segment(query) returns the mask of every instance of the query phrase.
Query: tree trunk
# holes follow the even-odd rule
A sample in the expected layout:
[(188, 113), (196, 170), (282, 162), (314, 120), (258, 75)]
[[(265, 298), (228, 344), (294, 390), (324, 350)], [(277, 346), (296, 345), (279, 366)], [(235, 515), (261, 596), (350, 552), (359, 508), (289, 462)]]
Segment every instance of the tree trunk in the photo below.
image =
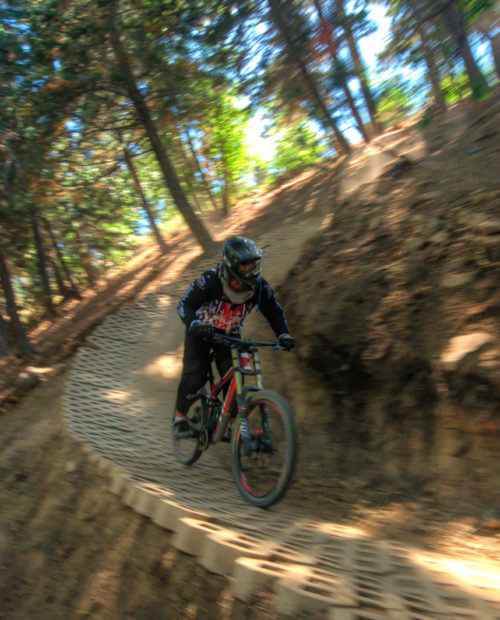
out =
[(425, 24), (422, 18), (420, 0), (412, 0), (411, 5), (413, 11), (416, 17), (416, 29), (421, 40), (425, 60), (427, 67), (427, 72), (435, 102), (441, 112), (445, 112), (447, 107), (443, 91), (442, 92), (439, 70), (426, 28)]
[(223, 162), (223, 173), (224, 185), (222, 193), (223, 203), (223, 208), (224, 216), (228, 216), (230, 210), (231, 202), (230, 196), (231, 192), (231, 178), (229, 173), (225, 164)]
[(33, 209), (30, 213), (31, 222), (33, 230), (37, 255), (37, 264), (42, 290), (42, 296), (44, 305), (49, 316), (54, 317), (58, 315), (53, 303), (51, 287), (47, 269), (47, 264), (44, 243), (40, 228), (38, 215)]
[(498, 32), (500, 25), (500, 7), (497, 5), (483, 12), (479, 17), (474, 24), (479, 33), (486, 37), (490, 43), (492, 55), (494, 60), (495, 70), (497, 77), (500, 78), (500, 32)]
[(4, 320), (0, 313), (0, 356), (6, 355), (10, 349), (10, 342)]
[(377, 109), (375, 101), (368, 83), (367, 72), (361, 57), (356, 40), (353, 33), (351, 26), (345, 19), (344, 0), (335, 0), (336, 9), (339, 14), (344, 17), (344, 23), (343, 27), (346, 37), (348, 46), (355, 70), (357, 76), (360, 82), (364, 100), (369, 114), (373, 130), (376, 135), (382, 133), (383, 129), (382, 125), (377, 119)]
[(140, 198), (142, 207), (146, 213), (151, 229), (162, 254), (166, 254), (168, 250), (167, 246), (157, 226), (151, 209), (143, 190), (133, 162), (127, 147), (123, 147), (124, 160), (132, 177), (135, 188)]
[(94, 289), (96, 288), (97, 284), (97, 275), (91, 260), (89, 252), (82, 239), (79, 231), (76, 227), (74, 230), (78, 256), (79, 256), (82, 267), (85, 272), (89, 286)]
[[(358, 130), (366, 142), (370, 142), (370, 138), (360, 114), (357, 108), (346, 79), (342, 79), (342, 87), (352, 114), (356, 122)], [(330, 55), (332, 62), (334, 66), (337, 60), (337, 56), (333, 40), (331, 36), (328, 37), (328, 46)], [(320, 24), (325, 21), (324, 19), (320, 0), (314, 0), (314, 4), (320, 21)]]
[(124, 46), (115, 25), (114, 14), (117, 6), (112, 6), (109, 12), (109, 21), (108, 25), (110, 38), (122, 80), (128, 95), (134, 106), (137, 115), (145, 130), (156, 156), (166, 184), (176, 205), (196, 239), (205, 251), (211, 251), (214, 247), (214, 243), (205, 227), (196, 215), (191, 207), (179, 182), (176, 172), (169, 159), (145, 100), (138, 87)]
[(324, 124), (332, 129), (336, 138), (337, 143), (336, 147), (340, 154), (349, 154), (351, 147), (340, 131), (335, 121), (331, 116), (319, 92), (317, 87), (304, 62), (298, 53), (293, 42), (293, 39), (282, 13), (281, 6), (281, 0), (268, 0), (268, 4), (270, 8), (272, 16), (276, 26), (284, 39), (287, 51), (290, 57), (297, 66), (302, 79), (303, 88), (309, 95), (314, 106), (323, 120)]
[(467, 38), (465, 17), (459, 5), (455, 2), (449, 2), (443, 8), (442, 14), (444, 21), (452, 37), (457, 45), (465, 65), (466, 72), (468, 76), (471, 88), (474, 96), (480, 98), (490, 92), (489, 86), (474, 58)]
[(176, 135), (179, 140), (179, 145), (178, 152), (179, 152), (182, 164), (182, 168), (185, 172), (183, 178), (185, 184), (188, 190), (188, 194), (195, 206), (195, 212), (202, 213), (203, 209), (197, 196), (196, 189), (196, 181), (193, 169), (193, 164), (186, 153), (182, 140), (179, 124), (175, 124), (175, 129)]
[(82, 299), (79, 290), (72, 277), (68, 267), (61, 252), (56, 239), (51, 225), (47, 218), (43, 217), (43, 222), (48, 235), (51, 240), (52, 244), (58, 260), (62, 268), (67, 280), (70, 284), (71, 295), (80, 300)]
[(54, 273), (54, 277), (60, 294), (64, 300), (66, 300), (73, 297), (72, 290), (65, 284), (58, 266), (56, 262), (52, 257), (48, 257), (47, 262), (51, 267)]
[(185, 133), (187, 138), (191, 153), (197, 169), (200, 175), (201, 179), (210, 201), (215, 211), (219, 211), (219, 207), (216, 202), (209, 184), (205, 174), (202, 168), (191, 137), (188, 128), (184, 128)]
[(192, 198), (192, 200), (195, 206), (195, 210), (199, 213), (201, 214), (204, 210), (194, 190), (190, 190), (189, 194)]
[(354, 118), (356, 122), (357, 128), (360, 133), (365, 141), (366, 142), (370, 142), (370, 137), (368, 132), (362, 120), (346, 80), (343, 80), (343, 85), (342, 85), (349, 107)]
[(13, 289), (5, 255), (0, 242), (0, 281), (3, 291), (5, 299), (7, 312), (10, 319), (11, 329), (15, 345), (23, 357), (28, 358), (34, 356), (34, 350), (27, 337), (19, 317)]

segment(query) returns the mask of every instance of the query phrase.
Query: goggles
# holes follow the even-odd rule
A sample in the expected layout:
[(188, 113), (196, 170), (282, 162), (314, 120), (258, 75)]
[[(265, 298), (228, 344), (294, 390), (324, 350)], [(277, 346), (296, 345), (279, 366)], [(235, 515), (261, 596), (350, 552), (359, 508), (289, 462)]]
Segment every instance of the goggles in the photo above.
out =
[(257, 270), (258, 268), (259, 263), (256, 261), (248, 263), (238, 265), (238, 271), (243, 275), (245, 275), (253, 272)]

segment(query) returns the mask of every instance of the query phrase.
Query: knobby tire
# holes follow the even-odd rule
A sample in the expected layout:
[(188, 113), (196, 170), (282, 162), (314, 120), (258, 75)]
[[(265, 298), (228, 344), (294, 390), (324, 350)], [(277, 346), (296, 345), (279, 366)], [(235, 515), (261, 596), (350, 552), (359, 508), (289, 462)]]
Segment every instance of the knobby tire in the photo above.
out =
[[(278, 424), (280, 436), (268, 441), (273, 448), (279, 448), (273, 453), (267, 453), (265, 448), (261, 454), (257, 451), (248, 456), (244, 454), (244, 449), (240, 426), (241, 421), (238, 417), (232, 437), (231, 448), (231, 457), (232, 471), (238, 490), (245, 500), (258, 507), (264, 508), (270, 506), (279, 500), (286, 491), (293, 477), (298, 455), (298, 441), (295, 417), (293, 410), (285, 398), (278, 393), (271, 390), (261, 390), (251, 394), (248, 399), (247, 418), (252, 431), (252, 438), (263, 436), (262, 443), (266, 444), (265, 434), (259, 427), (259, 422), (261, 418), (263, 409), (273, 413), (274, 428), (271, 434), (278, 433)], [(260, 482), (253, 483), (260, 478), (265, 478), (267, 474), (271, 482), (262, 484), (270, 487), (262, 491), (257, 487)], [(280, 463), (276, 466), (272, 461), (274, 457)]]

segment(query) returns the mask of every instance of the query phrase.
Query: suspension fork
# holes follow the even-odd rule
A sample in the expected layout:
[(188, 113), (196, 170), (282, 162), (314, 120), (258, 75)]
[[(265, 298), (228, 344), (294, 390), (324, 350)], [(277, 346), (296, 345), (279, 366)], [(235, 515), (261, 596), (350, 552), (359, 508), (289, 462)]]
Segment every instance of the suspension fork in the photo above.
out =
[[(240, 426), (244, 450), (246, 457), (252, 453), (252, 447), (249, 427), (248, 422), (247, 393), (243, 388), (243, 381), (239, 358), (239, 351), (235, 348), (231, 349), (233, 367), (235, 371), (234, 375), (236, 386), (236, 397), (237, 409), (240, 420)], [(263, 389), (263, 384), (260, 360), (259, 354), (257, 349), (251, 349), (252, 354), (257, 387), (253, 389), (259, 390)]]
[(248, 455), (252, 452), (250, 435), (247, 416), (246, 400), (243, 391), (243, 382), (239, 358), (239, 350), (235, 347), (231, 348), (232, 361), (234, 372), (234, 379), (236, 386), (236, 398), (237, 410), (240, 420), (240, 430), (243, 442), (244, 450), (245, 454)]
[[(256, 388), (260, 390), (264, 389), (259, 352), (257, 348), (251, 350), (253, 357), (253, 361), (255, 370), (256, 382)], [(262, 428), (270, 437), (272, 432), (267, 409), (267, 405), (261, 405), (260, 412), (261, 418)]]

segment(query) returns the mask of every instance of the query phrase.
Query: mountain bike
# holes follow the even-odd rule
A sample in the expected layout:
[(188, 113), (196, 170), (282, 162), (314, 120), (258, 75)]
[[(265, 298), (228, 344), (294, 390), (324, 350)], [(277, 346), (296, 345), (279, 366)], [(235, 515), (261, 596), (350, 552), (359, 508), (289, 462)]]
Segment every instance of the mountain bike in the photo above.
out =
[[(180, 462), (186, 465), (194, 464), (210, 445), (222, 441), (230, 441), (230, 447), (232, 472), (239, 492), (249, 503), (264, 508), (273, 504), (281, 498), (287, 489), (293, 476), (298, 454), (298, 439), (294, 412), (285, 398), (275, 391), (264, 389), (259, 352), (260, 347), (270, 347), (275, 350), (284, 348), (277, 342), (263, 342), (241, 339), (217, 333), (210, 341), (227, 344), (231, 348), (232, 366), (217, 384), (214, 379), (213, 368), (215, 353), (211, 350), (211, 362), (207, 376), (208, 388), (204, 386), (196, 395), (193, 403), (187, 414), (191, 430), (180, 433), (172, 431), (174, 451)], [(255, 385), (244, 385), (252, 377)]]

